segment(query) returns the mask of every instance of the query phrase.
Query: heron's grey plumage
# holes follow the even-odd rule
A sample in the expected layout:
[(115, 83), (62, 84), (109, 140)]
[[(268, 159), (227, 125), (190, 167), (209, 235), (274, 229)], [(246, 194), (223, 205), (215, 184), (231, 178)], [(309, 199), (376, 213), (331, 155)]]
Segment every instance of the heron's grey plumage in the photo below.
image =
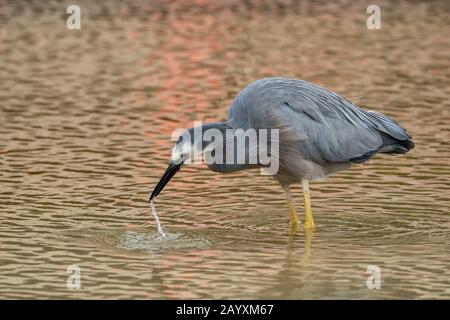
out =
[[(411, 136), (392, 119), (378, 112), (363, 110), (351, 102), (330, 91), (306, 81), (278, 77), (262, 79), (250, 84), (237, 95), (230, 108), (228, 121), (208, 124), (187, 130), (177, 142), (173, 149), (171, 162), (150, 196), (150, 202), (155, 198), (186, 161), (200, 153), (214, 161), (206, 161), (211, 170), (221, 172), (230, 172), (254, 168), (272, 169), (272, 163), (278, 164), (274, 178), (279, 181), (285, 191), (293, 227), (298, 224), (297, 216), (290, 192), (290, 184), (301, 182), (305, 200), (305, 228), (314, 228), (309, 192), (309, 180), (323, 178), (336, 171), (348, 168), (352, 163), (365, 162), (377, 153), (405, 153), (414, 147)], [(238, 146), (238, 136), (242, 144), (242, 131), (257, 135), (257, 143), (244, 140), (245, 155)], [(213, 138), (216, 143), (212, 144), (213, 139), (204, 139), (203, 131), (220, 133)], [(264, 151), (270, 151), (270, 167), (264, 157)], [(278, 134), (278, 147), (272, 148), (277, 142), (268, 138)], [(257, 158), (250, 159), (255, 150), (259, 151)], [(238, 153), (243, 156), (249, 161), (239, 161)], [(268, 139), (261, 143), (261, 137), (266, 134)], [(234, 149), (227, 150), (229, 146), (234, 146)], [(261, 154), (261, 147), (266, 148)], [(279, 129), (276, 133), (270, 130)], [(267, 140), (270, 146), (264, 145)], [(200, 128), (201, 134), (196, 135)], [(258, 129), (270, 129), (262, 131)]]
[(250, 84), (239, 93), (230, 107), (228, 124), (235, 129), (239, 128), (246, 129), (280, 128), (280, 149), (279, 153), (280, 173), (275, 177), (283, 183), (297, 182), (303, 178), (308, 179), (322, 178), (335, 171), (349, 167), (352, 162), (364, 162), (377, 152), (396, 153), (405, 153), (414, 146), (408, 133), (389, 117), (377, 112), (363, 110), (351, 102), (328, 90), (305, 81), (278, 77), (260, 79)]

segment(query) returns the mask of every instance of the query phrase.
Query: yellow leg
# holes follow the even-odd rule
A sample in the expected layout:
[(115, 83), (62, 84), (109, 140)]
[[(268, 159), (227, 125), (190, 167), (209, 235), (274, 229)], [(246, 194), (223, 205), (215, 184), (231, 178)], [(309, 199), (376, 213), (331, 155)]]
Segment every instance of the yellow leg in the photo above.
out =
[(309, 188), (309, 184), (308, 180), (302, 180), (302, 184), (304, 196), (304, 202), (305, 218), (305, 222), (304, 227), (309, 229), (310, 228), (314, 228), (315, 225), (314, 222), (312, 214), (310, 197)]
[(285, 192), (287, 200), (290, 216), (291, 221), (291, 225), (296, 228), (296, 227), (298, 224), (298, 220), (297, 215), (293, 201), (291, 195), (289, 186), (282, 186)]
[(290, 214), (291, 222), (291, 223), (293, 226), (297, 226), (298, 224), (298, 219), (296, 211), (292, 200), (288, 200), (288, 205)]

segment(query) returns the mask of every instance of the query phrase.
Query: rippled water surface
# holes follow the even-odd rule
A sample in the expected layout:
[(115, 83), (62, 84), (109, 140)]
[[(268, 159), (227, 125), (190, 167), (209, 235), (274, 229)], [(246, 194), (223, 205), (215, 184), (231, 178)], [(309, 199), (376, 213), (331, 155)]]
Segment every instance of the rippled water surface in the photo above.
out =
[[(449, 1), (379, 3), (382, 11), (382, 30), (368, 31), (366, 24), (368, 2), (245, 1), (120, 2), (79, 0), (82, 13), (82, 30), (65, 29), (65, 2), (0, 2), (0, 298), (261, 298), (305, 299), (310, 298), (450, 298), (449, 132), (450, 84), (449, 33), (450, 17)], [(317, 226), (315, 232), (291, 231), (283, 192), (276, 182), (253, 171), (230, 174), (212, 173), (203, 166), (183, 168), (155, 202), (167, 237), (159, 238), (147, 200), (148, 195), (167, 165), (171, 148), (170, 135), (175, 128), (191, 127), (194, 120), (215, 121), (225, 119), (229, 103), (240, 88), (259, 78), (272, 75), (295, 77), (315, 82), (354, 100), (358, 105), (394, 116), (413, 136), (417, 147), (404, 157), (378, 156), (369, 162), (311, 185), (312, 206)], [(81, 289), (67, 290), (67, 267), (76, 264), (81, 270)], [(368, 265), (381, 267), (381, 289), (369, 290), (366, 285)], [(297, 211), (302, 212), (302, 190), (295, 188)]]

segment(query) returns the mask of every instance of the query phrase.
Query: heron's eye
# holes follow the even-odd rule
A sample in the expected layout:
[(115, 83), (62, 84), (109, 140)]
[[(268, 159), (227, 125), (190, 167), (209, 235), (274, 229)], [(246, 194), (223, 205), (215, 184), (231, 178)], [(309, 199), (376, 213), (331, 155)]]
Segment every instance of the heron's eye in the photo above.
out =
[(177, 145), (181, 143), (183, 141), (183, 137), (181, 136), (180, 136), (176, 143)]

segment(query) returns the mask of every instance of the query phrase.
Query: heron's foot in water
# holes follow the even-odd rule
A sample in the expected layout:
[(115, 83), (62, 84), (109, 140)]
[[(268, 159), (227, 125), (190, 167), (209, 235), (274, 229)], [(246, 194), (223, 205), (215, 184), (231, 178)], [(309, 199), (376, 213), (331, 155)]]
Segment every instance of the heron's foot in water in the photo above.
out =
[(306, 204), (305, 207), (305, 216), (304, 229), (312, 229), (316, 226), (315, 225), (313, 217), (312, 212), (310, 205)]
[(299, 223), (296, 211), (294, 206), (292, 202), (290, 202), (288, 203), (290, 216), (291, 222), (291, 226), (292, 228), (297, 227)]
[(314, 221), (312, 220), (306, 220), (304, 224), (304, 229), (314, 229), (315, 227)]

